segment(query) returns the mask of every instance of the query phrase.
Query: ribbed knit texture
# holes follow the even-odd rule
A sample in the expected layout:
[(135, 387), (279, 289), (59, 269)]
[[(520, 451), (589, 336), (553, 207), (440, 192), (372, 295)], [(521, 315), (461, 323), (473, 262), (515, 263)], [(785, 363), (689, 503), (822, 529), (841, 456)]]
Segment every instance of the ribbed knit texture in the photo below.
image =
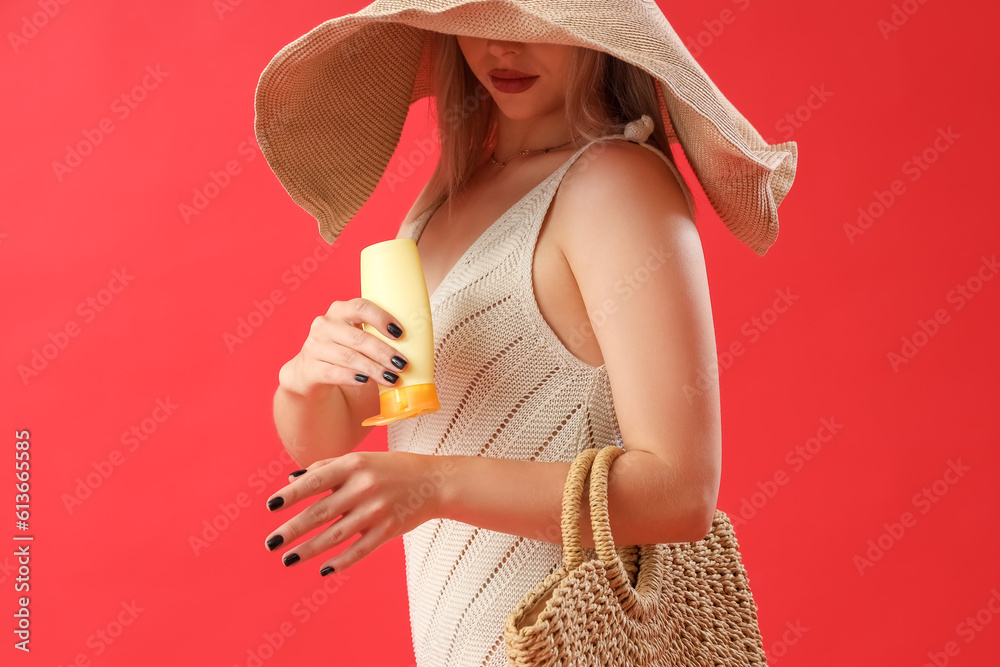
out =
[[(763, 256), (778, 235), (778, 207), (794, 182), (798, 147), (793, 140), (770, 145), (727, 99), (694, 58), (655, 2), (646, 0), (377, 0), (357, 11), (325, 21), (280, 50), (261, 74), (255, 94), (255, 134), (265, 159), (293, 200), (317, 219), (320, 234), (331, 244), (372, 195), (397, 149), (410, 106), (431, 93), (434, 51), (430, 31), (505, 40), (570, 45), (604, 51), (645, 71), (654, 78), (660, 119), (668, 139), (679, 143), (712, 208), (736, 238)], [(762, 86), (781, 79), (771, 72), (751, 69)], [(780, 43), (782, 35), (776, 29), (772, 40)], [(760, 44), (772, 38), (762, 34)]]
[[(594, 141), (582, 146), (573, 156), (496, 220), (466, 251), (430, 297), (435, 346), (434, 378), (442, 409), (430, 414), (391, 423), (387, 427), (389, 450), (434, 455), (466, 455), (534, 461), (572, 461), (583, 449), (616, 445), (624, 450), (605, 365), (594, 367), (577, 358), (564, 346), (541, 315), (534, 297), (531, 275), (532, 258), (543, 218), (566, 171)], [(502, 631), (508, 615), (531, 589), (562, 565), (562, 545), (483, 529), (453, 520), (434, 519), (403, 535), (411, 625), (417, 667), (505, 667), (507, 663)], [(416, 241), (435, 209), (430, 209), (412, 222), (406, 235)], [(683, 181), (667, 158), (651, 145), (639, 143), (660, 155)], [(594, 549), (585, 550), (588, 559), (596, 557)]]

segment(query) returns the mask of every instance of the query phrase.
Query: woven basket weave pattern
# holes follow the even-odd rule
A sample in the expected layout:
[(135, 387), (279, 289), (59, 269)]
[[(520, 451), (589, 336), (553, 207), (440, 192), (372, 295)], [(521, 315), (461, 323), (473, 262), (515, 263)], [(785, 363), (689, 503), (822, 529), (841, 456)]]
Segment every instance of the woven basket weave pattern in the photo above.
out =
[[(607, 521), (607, 468), (623, 450), (613, 446), (585, 450), (574, 460), (564, 491), (563, 510), (564, 566), (537, 585), (510, 613), (504, 632), (509, 665), (516, 667), (664, 667), (767, 666), (758, 626), (757, 611), (731, 523), (724, 512), (716, 510), (710, 535), (697, 542), (614, 547)], [(591, 463), (591, 510), (595, 541), (600, 558), (583, 562), (580, 555), (579, 510), (587, 467)]]

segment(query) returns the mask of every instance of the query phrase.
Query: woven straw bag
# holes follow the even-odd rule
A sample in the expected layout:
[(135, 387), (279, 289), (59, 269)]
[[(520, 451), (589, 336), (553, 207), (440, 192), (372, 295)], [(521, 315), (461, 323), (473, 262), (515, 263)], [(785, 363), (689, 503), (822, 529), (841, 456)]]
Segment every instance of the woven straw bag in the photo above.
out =
[[(611, 462), (625, 451), (614, 445), (584, 450), (574, 460), (565, 483), (562, 508), (563, 566), (530, 591), (509, 615), (504, 630), (506, 651), (511, 667), (707, 667), (766, 666), (755, 605), (728, 515), (716, 509), (711, 531), (702, 541), (615, 547), (610, 530), (607, 508), (607, 477)], [(588, 469), (590, 473), (590, 511), (598, 558), (584, 562), (579, 529), (580, 505)]]

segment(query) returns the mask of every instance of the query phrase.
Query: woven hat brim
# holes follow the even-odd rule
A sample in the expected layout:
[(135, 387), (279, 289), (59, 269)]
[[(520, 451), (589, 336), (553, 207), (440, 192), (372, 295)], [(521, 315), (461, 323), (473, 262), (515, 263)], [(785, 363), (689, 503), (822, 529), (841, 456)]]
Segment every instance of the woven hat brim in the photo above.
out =
[(431, 41), (428, 31), (524, 41), (575, 45), (605, 51), (646, 71), (656, 79), (663, 123), (672, 139), (676, 138), (713, 208), (736, 238), (763, 256), (778, 235), (778, 207), (793, 184), (797, 161), (797, 144), (793, 141), (769, 145), (716, 86), (694, 59), (654, 2), (647, 0), (606, 0), (545, 1), (487, 0), (479, 2), (448, 0), (377, 0), (361, 10), (320, 24), (276, 53), (262, 73), (255, 94), (255, 134), (267, 162), (291, 198), (317, 220), (321, 236), (331, 244), (373, 193), (398, 145), (410, 104), (430, 94)]

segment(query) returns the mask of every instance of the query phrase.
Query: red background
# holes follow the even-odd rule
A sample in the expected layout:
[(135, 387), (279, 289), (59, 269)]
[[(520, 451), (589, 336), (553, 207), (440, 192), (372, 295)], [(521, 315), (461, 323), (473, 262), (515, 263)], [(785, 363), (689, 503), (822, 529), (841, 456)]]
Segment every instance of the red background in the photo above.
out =
[[(15, 430), (30, 429), (32, 460), (31, 655), (14, 650), (7, 631), (3, 663), (126, 665), (247, 665), (283, 624), (293, 631), (263, 665), (412, 665), (401, 539), (388, 543), (326, 586), (312, 567), (287, 569), (262, 544), (276, 523), (263, 504), (293, 468), (275, 434), (270, 406), (280, 366), (298, 351), (311, 323), (334, 300), (359, 296), (358, 253), (365, 246), (392, 236), (433, 166), (428, 162), (393, 192), (384, 181), (325, 260), (296, 285), (285, 277), (321, 246), (314, 220), (288, 198), (253, 142), (253, 94), (260, 73), (277, 50), (328, 18), (359, 9), (361, 2), (72, 2), (11, 0), (1, 5), (4, 144), (0, 265), (2, 309), (2, 449), (14, 462)], [(998, 438), (996, 333), (1000, 280), (981, 265), (1000, 251), (994, 202), (997, 138), (995, 114), (997, 10), (994, 3), (771, 2), (660, 3), (669, 19), (725, 94), (770, 141), (797, 140), (801, 156), (794, 186), (782, 206), (780, 239), (763, 259), (737, 242), (713, 215), (700, 218), (720, 351), (740, 340), (745, 352), (723, 366), (724, 469), (719, 507), (735, 520), (771, 665), (994, 665), (1000, 648), (1000, 540), (996, 535)], [(276, 289), (285, 300), (232, 351), (223, 337)], [(59, 178), (52, 166), (107, 117), (113, 126), (81, 164)], [(12, 629), (16, 602), (13, 539), (0, 557), (3, 626)], [(240, 168), (198, 214), (185, 221), (181, 211), (232, 160)], [(425, 103), (414, 105), (395, 161), (429, 133)], [(150, 66), (162, 77), (124, 119), (113, 102), (142, 81)], [(79, 305), (105, 293), (117, 270), (133, 277), (97, 313)], [(99, 467), (111, 471), (86, 498), (67, 508), (66, 498)], [(796, 456), (826, 419), (843, 425), (805, 459)], [(880, 200), (892, 202), (853, 240), (844, 229)], [(3, 475), (4, 532), (13, 535), (14, 478)], [(894, 368), (890, 360), (922, 326), (935, 334), (917, 338), (916, 355)], [(35, 350), (54, 350), (41, 372), (22, 378)], [(769, 319), (777, 289), (798, 296), (787, 311)], [(109, 645), (97, 637), (120, 617), (131, 623)], [(198, 551), (189, 542), (214, 521), (223, 528)], [(151, 420), (159, 400), (176, 406), (162, 423)], [(384, 450), (384, 430), (378, 428), (362, 449)], [(146, 421), (144, 440), (122, 441), (123, 434)], [(926, 170), (912, 171), (913, 158), (926, 152)], [(960, 477), (945, 473), (958, 460), (966, 469)], [(934, 141), (941, 128), (952, 131), (952, 142)], [(958, 285), (967, 285), (971, 299), (956, 301)], [(882, 34), (895, 10), (898, 29)]]

